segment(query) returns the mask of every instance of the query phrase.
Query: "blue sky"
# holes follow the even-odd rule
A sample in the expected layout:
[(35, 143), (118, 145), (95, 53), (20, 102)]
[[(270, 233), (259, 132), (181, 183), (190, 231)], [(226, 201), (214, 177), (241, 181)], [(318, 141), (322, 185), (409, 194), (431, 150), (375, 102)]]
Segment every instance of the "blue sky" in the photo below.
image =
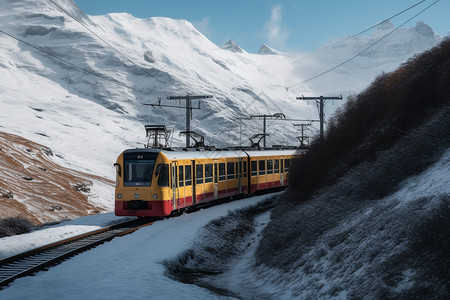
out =
[[(417, 0), (382, 0), (372, 1), (342, 0), (338, 1), (334, 0), (125, 0), (74, 0), (77, 5), (86, 13), (90, 15), (99, 15), (115, 12), (127, 12), (138, 18), (165, 17), (188, 20), (214, 43), (221, 46), (230, 39), (235, 41), (248, 52), (255, 53), (264, 42), (275, 49), (290, 52), (306, 52), (311, 51), (329, 40), (358, 33), (381, 21), (386, 19), (421, 1)], [(440, 0), (433, 6), (405, 25), (405, 27), (414, 27), (417, 21), (423, 21), (432, 27), (439, 35), (444, 36), (450, 34), (450, 0)], [(425, 0), (417, 6), (392, 20), (395, 26), (399, 25), (435, 1), (436, 0)]]

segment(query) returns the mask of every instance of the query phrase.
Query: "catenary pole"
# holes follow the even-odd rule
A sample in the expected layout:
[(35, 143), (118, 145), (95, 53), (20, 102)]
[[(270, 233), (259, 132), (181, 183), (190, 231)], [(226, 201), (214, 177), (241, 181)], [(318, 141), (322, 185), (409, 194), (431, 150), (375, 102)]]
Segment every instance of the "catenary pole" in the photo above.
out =
[(302, 96), (300, 97), (296, 97), (297, 100), (312, 100), (316, 102), (318, 104), (319, 108), (320, 129), (320, 139), (323, 139), (324, 137), (324, 101), (327, 100), (343, 100), (342, 95), (338, 96), (340, 97), (326, 97), (322, 96), (316, 97), (306, 97)]
[[(186, 112), (185, 114), (186, 116), (186, 130), (184, 130), (188, 133), (191, 132), (191, 126), (192, 110), (195, 109), (200, 109), (200, 102), (198, 108), (194, 107), (192, 107), (192, 103), (191, 100), (205, 99), (209, 98), (213, 98), (213, 96), (211, 95), (197, 95), (195, 96), (188, 95), (184, 96), (169, 96), (168, 95), (167, 100), (185, 100), (186, 102), (185, 107), (181, 106), (166, 105), (162, 104), (160, 100), (157, 104), (143, 104), (145, 105), (149, 105), (153, 107), (166, 107), (181, 108), (185, 108)], [(190, 135), (186, 133), (186, 147), (190, 147)]]

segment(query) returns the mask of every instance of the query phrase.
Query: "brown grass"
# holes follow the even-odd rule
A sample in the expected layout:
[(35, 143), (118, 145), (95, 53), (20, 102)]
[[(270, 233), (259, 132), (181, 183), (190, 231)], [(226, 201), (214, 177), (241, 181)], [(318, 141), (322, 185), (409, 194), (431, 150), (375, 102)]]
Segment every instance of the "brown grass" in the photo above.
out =
[(80, 190), (79, 186), (88, 187), (92, 186), (94, 180), (112, 184), (111, 180), (65, 168), (55, 163), (52, 159), (53, 154), (48, 147), (33, 142), (16, 135), (0, 132), (0, 218), (21, 217), (29, 220), (35, 225), (99, 213), (105, 210), (88, 201), (88, 195)]

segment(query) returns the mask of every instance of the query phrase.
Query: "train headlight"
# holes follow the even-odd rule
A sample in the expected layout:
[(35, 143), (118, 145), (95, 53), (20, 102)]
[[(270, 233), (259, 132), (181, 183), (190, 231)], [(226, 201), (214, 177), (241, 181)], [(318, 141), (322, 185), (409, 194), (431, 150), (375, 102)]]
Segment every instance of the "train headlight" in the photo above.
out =
[(118, 193), (120, 194), (117, 194), (117, 198), (120, 199), (122, 199), (122, 194)]
[(156, 199), (158, 198), (158, 195), (157, 194), (153, 194), (153, 198)]

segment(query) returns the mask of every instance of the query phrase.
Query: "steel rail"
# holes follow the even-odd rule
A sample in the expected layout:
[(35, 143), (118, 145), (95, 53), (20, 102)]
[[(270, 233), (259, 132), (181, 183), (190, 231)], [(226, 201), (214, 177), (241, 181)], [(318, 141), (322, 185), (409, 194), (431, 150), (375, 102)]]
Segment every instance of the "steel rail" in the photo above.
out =
[[(30, 275), (58, 264), (67, 259), (103, 243), (111, 240), (116, 237), (122, 236), (133, 232), (143, 227), (148, 226), (164, 218), (158, 217), (148, 217), (135, 219), (79, 235), (36, 248), (10, 257), (5, 258), (0, 260), (0, 291), (16, 279)], [(170, 216), (173, 217), (180, 215), (184, 212), (191, 213), (201, 209), (222, 204), (241, 198), (242, 197), (235, 198), (231, 197), (228, 199), (223, 199), (200, 204), (185, 210), (182, 210)], [(272, 190), (262, 194), (268, 194), (275, 191)]]
[(22, 277), (30, 275), (54, 265), (58, 264), (63, 261), (75, 255), (97, 246), (103, 243), (111, 240), (116, 237), (125, 235), (133, 232), (140, 228), (151, 225), (157, 218), (147, 218), (143, 219), (135, 219), (103, 228), (49, 244), (0, 260), (0, 290), (16, 279)]

